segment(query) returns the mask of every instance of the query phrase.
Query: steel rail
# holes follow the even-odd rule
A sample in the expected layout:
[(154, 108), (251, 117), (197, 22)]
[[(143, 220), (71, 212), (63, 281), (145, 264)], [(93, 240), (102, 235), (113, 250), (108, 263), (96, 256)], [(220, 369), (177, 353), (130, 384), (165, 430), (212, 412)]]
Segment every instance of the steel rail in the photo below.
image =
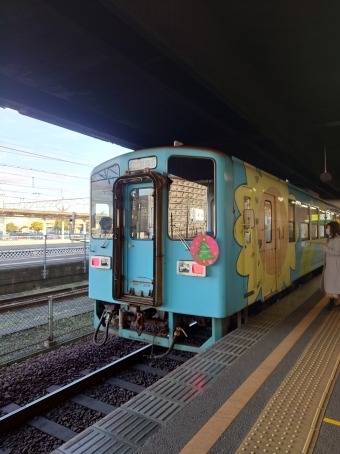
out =
[(80, 285), (75, 287), (73, 286), (67, 287), (60, 289), (58, 289), (46, 290), (35, 293), (23, 295), (24, 294), (17, 294), (0, 296), (0, 303), (3, 302), (17, 301), (26, 300), (30, 298), (50, 296), (54, 294), (58, 294), (64, 292), (70, 292), (88, 288), (88, 284), (82, 284)]
[(86, 287), (68, 291), (62, 290), (58, 291), (56, 290), (37, 294), (37, 296), (21, 296), (17, 298), (13, 297), (0, 301), (0, 313), (7, 311), (25, 308), (30, 307), (38, 306), (47, 302), (49, 296), (53, 296), (57, 301), (62, 301), (71, 297), (76, 296), (88, 296), (88, 285)]
[(106, 366), (93, 372), (88, 375), (73, 382), (16, 410), (0, 418), (0, 433), (10, 432), (16, 427), (29, 421), (35, 417), (42, 414), (50, 408), (80, 393), (84, 390), (90, 387), (137, 362), (145, 356), (149, 354), (151, 350), (151, 345), (146, 345), (140, 349)]

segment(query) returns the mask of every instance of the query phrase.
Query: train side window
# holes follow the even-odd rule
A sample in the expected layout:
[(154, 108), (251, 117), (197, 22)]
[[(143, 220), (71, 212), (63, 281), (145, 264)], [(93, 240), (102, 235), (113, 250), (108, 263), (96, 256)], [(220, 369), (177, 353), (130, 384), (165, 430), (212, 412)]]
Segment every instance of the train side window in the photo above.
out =
[(250, 206), (250, 197), (246, 196), (244, 196), (244, 210), (252, 208)]
[(324, 210), (320, 210), (320, 221), (319, 230), (320, 238), (325, 238), (325, 232), (326, 218), (326, 214)]
[(319, 208), (315, 207), (312, 206), (311, 209), (311, 238), (314, 239), (318, 239), (319, 237)]
[(91, 177), (91, 234), (93, 238), (106, 238), (112, 230), (113, 208), (113, 195), (112, 191), (114, 183), (119, 176), (119, 166), (115, 163), (114, 165), (95, 173)]
[[(332, 213), (330, 211), (326, 211), (325, 214), (324, 228), (326, 228), (326, 225), (330, 223), (331, 221), (332, 223)], [(325, 238), (325, 233), (324, 236)]]
[(168, 234), (171, 239), (176, 240), (182, 238), (191, 239), (200, 234), (209, 232), (212, 236), (216, 235), (215, 189), (215, 162), (209, 158), (203, 158), (183, 156), (171, 156), (168, 161), (168, 175), (171, 183), (168, 194)]
[(288, 214), (289, 234), (289, 242), (295, 242), (295, 225), (296, 219), (295, 221), (296, 216), (296, 212), (295, 207), (296, 205), (294, 200), (288, 199)]
[(154, 227), (153, 223), (154, 215), (154, 188), (144, 188), (142, 189), (132, 189), (130, 193), (130, 235), (132, 239), (145, 240), (151, 240), (153, 237)]
[(264, 223), (265, 237), (266, 243), (271, 243), (272, 241), (272, 205), (271, 201), (265, 200), (264, 205)]
[(310, 212), (309, 205), (302, 204), (301, 207), (301, 220), (300, 229), (301, 241), (305, 241), (310, 239)]

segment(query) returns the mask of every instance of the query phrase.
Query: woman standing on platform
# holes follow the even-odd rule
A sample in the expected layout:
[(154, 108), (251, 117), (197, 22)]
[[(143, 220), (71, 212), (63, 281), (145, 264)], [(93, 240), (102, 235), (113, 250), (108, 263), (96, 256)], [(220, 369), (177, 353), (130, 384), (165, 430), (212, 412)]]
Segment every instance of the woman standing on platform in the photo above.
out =
[(335, 299), (340, 297), (340, 224), (334, 221), (329, 223), (329, 233), (327, 227), (326, 232), (329, 236), (327, 246), (322, 245), (321, 248), (326, 252), (322, 276), (321, 288), (330, 299), (327, 309), (332, 310), (335, 306)]

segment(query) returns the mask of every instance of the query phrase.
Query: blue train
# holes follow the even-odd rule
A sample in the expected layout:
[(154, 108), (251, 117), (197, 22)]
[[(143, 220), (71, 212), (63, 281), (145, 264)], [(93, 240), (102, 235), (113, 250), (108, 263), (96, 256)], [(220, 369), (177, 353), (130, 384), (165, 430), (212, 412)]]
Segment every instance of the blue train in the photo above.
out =
[[(289, 286), (297, 279), (322, 266), (324, 255), (319, 243), (326, 242), (325, 225), (332, 220), (340, 221), (340, 210), (312, 194), (297, 188), (238, 159), (214, 150), (179, 146), (148, 149), (121, 155), (96, 167), (91, 174), (91, 221), (89, 295), (96, 300), (95, 317), (96, 328), (95, 343), (102, 344), (110, 332), (125, 338), (141, 340), (161, 346), (197, 352), (211, 345), (228, 332), (231, 316), (238, 314), (256, 301), (264, 301)], [(190, 332), (193, 325), (210, 328), (210, 334), (201, 345), (190, 344)]]

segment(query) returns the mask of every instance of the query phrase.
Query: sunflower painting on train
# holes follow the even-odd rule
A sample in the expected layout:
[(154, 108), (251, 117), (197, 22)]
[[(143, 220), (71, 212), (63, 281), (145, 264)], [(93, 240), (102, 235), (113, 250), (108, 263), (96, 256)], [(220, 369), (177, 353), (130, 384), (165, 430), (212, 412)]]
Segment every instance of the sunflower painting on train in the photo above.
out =
[[(245, 277), (244, 294), (248, 305), (258, 300), (266, 298), (282, 290), (290, 285), (290, 271), (295, 269), (296, 263), (295, 245), (297, 236), (296, 225), (293, 226), (294, 241), (291, 241), (288, 200), (295, 200), (294, 196), (289, 194), (289, 188), (285, 182), (257, 169), (250, 165), (244, 164), (246, 172), (247, 184), (239, 186), (235, 192), (235, 201), (240, 215), (235, 222), (234, 231), (235, 238), (241, 249), (237, 262), (237, 273)], [(250, 216), (247, 220), (248, 212)]]

